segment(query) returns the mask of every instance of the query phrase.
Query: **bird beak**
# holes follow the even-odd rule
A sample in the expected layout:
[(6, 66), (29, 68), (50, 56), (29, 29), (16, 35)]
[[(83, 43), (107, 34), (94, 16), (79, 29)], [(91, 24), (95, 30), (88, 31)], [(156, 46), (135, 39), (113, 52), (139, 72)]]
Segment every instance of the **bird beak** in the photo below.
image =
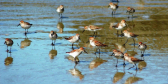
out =
[(82, 32), (83, 33), (85, 30), (82, 31)]
[(124, 56), (120, 57), (123, 58), (124, 58)]
[(83, 51), (88, 54), (85, 50)]
[(6, 44), (6, 41), (3, 43)]
[(16, 25), (19, 26), (20, 26), (20, 24)]
[(126, 13), (128, 12), (127, 10)]
[(111, 53), (113, 54), (109, 56), (113, 56), (114, 53)]
[(107, 6), (110, 7), (110, 5)]

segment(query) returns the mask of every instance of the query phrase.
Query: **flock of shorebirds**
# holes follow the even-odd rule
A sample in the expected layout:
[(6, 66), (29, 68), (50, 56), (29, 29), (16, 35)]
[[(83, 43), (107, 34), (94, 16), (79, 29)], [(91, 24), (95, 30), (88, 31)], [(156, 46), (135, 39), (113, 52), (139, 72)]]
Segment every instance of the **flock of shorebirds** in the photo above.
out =
[[(74, 58), (76, 64), (77, 63), (79, 62), (75, 59), (83, 52), (87, 53), (83, 47), (81, 47), (78, 49), (73, 49), (73, 44), (79, 40), (80, 40), (80, 35), (78, 34), (74, 35), (76, 36), (72, 36), (68, 38), (64, 38), (67, 40), (72, 43), (72, 48), (73, 50), (69, 52), (65, 52), (67, 53)], [(128, 56), (130, 55), (128, 53), (124, 53), (116, 49), (114, 49), (112, 55), (110, 56), (113, 56), (120, 57), (124, 59), (124, 61), (123, 65), (125, 65), (125, 61), (129, 61), (128, 62), (133, 64), (133, 67), (130, 67), (129, 69), (134, 67), (135, 65), (137, 70), (137, 68), (136, 63), (144, 60), (140, 59), (139, 59), (132, 56)], [(124, 30), (122, 33), (122, 31), (127, 25), (126, 21), (124, 20), (120, 20), (122, 21), (117, 24), (112, 26), (114, 29), (121, 30), (121, 35), (126, 37), (127, 39), (126, 43), (130, 37), (131, 38), (132, 38), (134, 42), (134, 47), (135, 45), (135, 43), (134, 38), (135, 38), (139, 35), (137, 35), (133, 33), (128, 31), (129, 30)], [(96, 50), (95, 55), (98, 50), (99, 53), (100, 55), (100, 49), (101, 47), (105, 47), (109, 45), (104, 44), (101, 42), (95, 39), (94, 35), (93, 37), (90, 37), (89, 40), (91, 46), (96, 47)], [(102, 30), (102, 28), (94, 25), (87, 25), (89, 26), (85, 26), (83, 32), (86, 31), (93, 31), (95, 36), (96, 34), (97, 36), (97, 31), (100, 30)], [(22, 21), (17, 25), (20, 26), (24, 29), (25, 29), (25, 35), (28, 31), (28, 29), (33, 25), (29, 23), (22, 20)], [(9, 38), (6, 38), (5, 41), (4, 45), (5, 43), (7, 46), (7, 52), (10, 52), (11, 54), (11, 47), (13, 44), (13, 40)], [(58, 36), (57, 36), (56, 32), (52, 31), (51, 31), (49, 35), (49, 37), (52, 41), (51, 45), (55, 45), (55, 40), (56, 40)], [(141, 55), (143, 58), (144, 54), (144, 53), (147, 47), (147, 45), (141, 42), (137, 43), (139, 44), (138, 47), (141, 51)], [(116, 11), (119, 7), (118, 5), (111, 2), (110, 2), (108, 6), (108, 7), (112, 9), (112, 15), (114, 15)], [(57, 7), (56, 11), (58, 12), (60, 19), (62, 16), (63, 11), (64, 13), (64, 7), (63, 5), (59, 5), (61, 6)], [(127, 7), (127, 9), (126, 13), (132, 14), (132, 18), (133, 16), (134, 11), (135, 13), (135, 9), (130, 7)], [(8, 46), (10, 46), (10, 50), (8, 50)], [(118, 60), (117, 58), (117, 62), (118, 64)], [(117, 68), (117, 63), (116, 66)], [(27, 28), (27, 32), (26, 30)]]

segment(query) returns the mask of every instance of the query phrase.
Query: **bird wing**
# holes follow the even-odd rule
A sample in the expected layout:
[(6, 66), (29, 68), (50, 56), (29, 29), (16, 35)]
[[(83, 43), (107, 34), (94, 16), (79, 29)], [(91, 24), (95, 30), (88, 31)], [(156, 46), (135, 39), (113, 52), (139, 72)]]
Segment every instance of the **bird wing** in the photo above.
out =
[(67, 40), (69, 40), (73, 38), (75, 36), (72, 36), (68, 38), (64, 38)]
[(95, 45), (98, 46), (108, 46), (98, 41), (95, 41)]
[(112, 26), (114, 28), (118, 28), (119, 24), (118, 22), (116, 25)]
[(131, 60), (134, 62), (144, 61), (143, 60), (135, 58), (136, 57), (131, 57)]
[(29, 25), (33, 25), (27, 22), (25, 22), (25, 24)]
[(77, 51), (79, 49), (75, 49), (75, 50), (70, 51), (72, 52), (65, 52), (68, 53), (72, 53)]
[(120, 7), (116, 4), (113, 4), (117, 7), (116, 8)]
[(135, 34), (130, 32), (130, 36), (134, 37), (139, 36)]

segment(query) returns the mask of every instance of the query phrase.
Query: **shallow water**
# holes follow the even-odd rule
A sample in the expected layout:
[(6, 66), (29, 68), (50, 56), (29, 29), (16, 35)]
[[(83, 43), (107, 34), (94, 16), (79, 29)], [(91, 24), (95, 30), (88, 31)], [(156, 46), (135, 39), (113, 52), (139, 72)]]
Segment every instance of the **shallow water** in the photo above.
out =
[[(111, 10), (107, 7), (110, 0), (103, 1), (103, 0), (63, 0), (49, 0), (45, 1), (37, 0), (7, 0), (1, 0), (0, 11), (0, 52), (1, 50), (0, 57), (0, 84), (35, 84), (40, 83), (44, 84), (48, 83), (50, 84), (59, 83), (63, 84), (68, 83), (81, 83), (85, 84), (92, 83), (100, 84), (105, 83), (109, 84), (111, 83), (115, 83), (119, 84), (124, 83), (133, 83), (146, 84), (151, 83), (162, 84), (168, 83), (167, 78), (168, 73), (166, 69), (167, 69), (168, 59), (167, 55), (168, 47), (167, 41), (168, 41), (167, 29), (168, 19), (168, 1), (164, 0), (119, 0), (119, 8), (116, 12), (115, 16), (111, 16)], [(140, 41), (144, 42), (148, 47), (146, 51), (144, 56), (145, 62), (139, 63), (138, 66), (140, 68), (136, 73), (135, 67), (129, 70), (128, 69), (133, 65), (128, 63), (125, 68), (122, 66), (123, 60), (119, 58), (118, 68), (115, 67), (116, 63), (116, 58), (110, 56), (113, 49), (120, 49), (123, 53), (128, 52), (127, 53), (140, 59), (141, 52), (138, 50), (137, 45)], [(89, 37), (93, 35), (93, 32), (86, 31), (82, 34), (83, 27), (91, 24), (95, 25), (105, 28), (100, 31), (99, 30), (96, 39), (109, 46), (105, 48), (101, 48), (100, 59), (98, 54), (94, 55), (95, 49), (87, 43)], [(79, 56), (80, 63), (76, 65), (74, 69), (75, 64), (66, 52), (72, 51), (71, 44), (63, 38), (75, 35), (77, 33), (79, 33), (82, 40), (74, 44), (74, 48), (85, 47), (88, 54), (84, 53)], [(135, 49), (134, 47), (132, 39), (129, 39), (125, 47), (121, 45), (124, 44), (127, 38), (123, 37), (117, 37), (117, 31), (109, 26), (112, 24), (117, 23), (121, 21), (122, 19), (126, 20), (129, 26), (124, 28), (140, 36), (135, 39)], [(29, 29), (29, 33), (25, 36), (24, 31), (21, 27), (16, 27), (20, 20), (23, 20), (31, 23), (34, 25)], [(5, 38), (11, 38), (14, 42), (11, 53), (6, 53), (6, 45), (3, 45)], [(56, 41), (55, 46), (51, 46), (51, 41), (48, 35), (51, 30), (57, 31), (58, 38)], [(63, 18), (59, 19), (56, 9), (59, 4), (63, 4), (65, 7), (65, 11), (63, 14)], [(125, 8), (129, 6), (136, 8), (133, 19), (129, 18)], [(76, 71), (77, 75), (71, 74), (70, 70), (71, 71)], [(8, 60), (7, 64), (4, 60)]]

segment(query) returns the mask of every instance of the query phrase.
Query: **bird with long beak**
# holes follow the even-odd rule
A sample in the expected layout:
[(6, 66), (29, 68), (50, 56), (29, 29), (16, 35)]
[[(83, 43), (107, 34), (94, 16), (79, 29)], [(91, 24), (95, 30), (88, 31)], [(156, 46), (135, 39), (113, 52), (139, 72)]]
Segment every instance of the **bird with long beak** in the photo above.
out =
[(56, 11), (58, 12), (60, 19), (62, 16), (63, 11), (64, 13), (64, 7), (65, 6), (62, 5), (58, 6)]
[(128, 68), (130, 69), (136, 66), (136, 71), (137, 69), (136, 63), (143, 61), (145, 60), (138, 59), (134, 57), (128, 55), (128, 53), (125, 53), (124, 55), (124, 59), (130, 63), (133, 64), (133, 67)]
[[(9, 51), (10, 54), (11, 52), (11, 48), (13, 44), (13, 40), (9, 38), (6, 38), (4, 44), (8, 45), (7, 46), (7, 53)], [(8, 46), (10, 46), (10, 51), (8, 50)]]
[[(132, 14), (132, 18), (133, 18), (133, 14), (135, 11), (135, 9), (130, 7), (127, 7), (127, 12), (125, 12), (130, 14), (128, 15)], [(129, 16), (128, 17), (129, 19)]]
[(72, 36), (68, 38), (64, 38), (67, 40), (72, 43), (72, 49), (74, 49), (73, 46), (73, 44), (79, 40), (80, 39), (80, 35), (78, 34), (74, 35), (76, 36)]
[(87, 53), (83, 47), (81, 47), (81, 48), (73, 50), (70, 52), (65, 52), (67, 53), (71, 56), (74, 57), (75, 63), (77, 62), (76, 57), (77, 57), (83, 52)]
[(104, 28), (93, 25), (88, 25), (90, 26), (85, 26), (83, 31), (82, 34), (85, 30), (92, 31), (95, 33), (92, 35), (96, 37), (97, 36), (97, 32), (98, 30), (102, 30)]
[[(107, 45), (102, 43), (98, 41), (93, 37), (91, 37), (89, 38), (90, 44), (90, 45), (95, 46), (97, 47), (96, 51), (99, 50), (99, 55), (100, 53), (100, 47), (107, 47)], [(96, 55), (96, 52), (95, 53)]]
[[(51, 45), (54, 45), (55, 43), (56, 38), (57, 40), (57, 35), (54, 31), (50, 31), (49, 37), (52, 41)], [(54, 41), (54, 42), (53, 43), (53, 41)]]
[[(109, 56), (113, 56), (113, 55), (117, 58), (117, 62), (116, 66), (117, 68), (118, 60), (118, 59), (123, 58), (124, 58), (124, 55), (121, 51), (114, 49), (112, 55)], [(124, 66), (125, 64), (125, 60), (123, 64)]]
[(111, 2), (110, 2), (108, 6), (108, 7), (112, 9), (112, 15), (115, 14), (115, 13), (119, 6), (118, 5)]
[[(22, 20), (21, 20), (19, 24), (16, 26), (21, 26), (24, 30), (25, 28), (25, 35), (28, 31), (28, 29), (34, 24), (31, 24)], [(26, 30), (27, 28), (27, 32)]]

